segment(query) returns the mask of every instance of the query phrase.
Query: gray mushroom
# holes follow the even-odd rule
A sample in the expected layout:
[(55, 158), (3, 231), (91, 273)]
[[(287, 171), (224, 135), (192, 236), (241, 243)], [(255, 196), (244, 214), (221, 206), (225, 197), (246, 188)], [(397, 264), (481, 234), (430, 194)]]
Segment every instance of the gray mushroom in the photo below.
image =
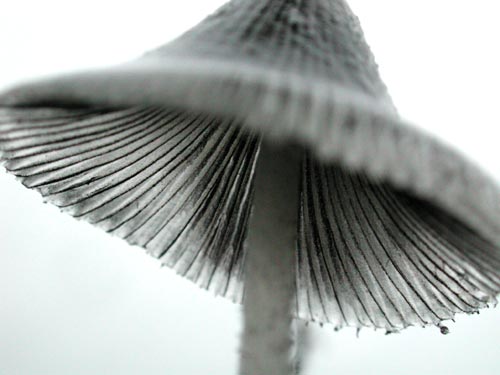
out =
[(290, 374), (291, 321), (293, 317), (341, 327), (377, 327), (392, 332), (411, 326), (438, 325), (460, 312), (472, 313), (493, 303), (500, 290), (500, 194), (495, 182), (455, 151), (400, 119), (381, 79), (356, 18), (343, 0), (233, 0), (176, 40), (129, 63), (115, 67), (61, 76), (18, 86), (0, 96), (0, 153), (6, 169), (63, 211), (91, 223), (140, 247), (201, 286), (245, 305), (240, 370), (242, 374)]

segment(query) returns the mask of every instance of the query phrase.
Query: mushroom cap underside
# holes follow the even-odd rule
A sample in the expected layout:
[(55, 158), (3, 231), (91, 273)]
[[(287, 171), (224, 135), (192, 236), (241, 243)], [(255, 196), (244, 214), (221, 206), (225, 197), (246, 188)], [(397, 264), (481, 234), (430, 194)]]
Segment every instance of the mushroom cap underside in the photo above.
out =
[[(27, 186), (40, 192), (45, 200), (59, 206), (62, 211), (84, 220), (145, 249), (163, 263), (207, 289), (237, 301), (241, 300), (243, 289), (243, 266), (246, 250), (245, 241), (252, 204), (254, 172), (262, 136), (247, 131), (233, 120), (197, 113), (154, 107), (136, 107), (123, 109), (44, 107), (5, 107), (0, 110), (0, 152), (4, 166)], [(297, 315), (301, 318), (341, 326), (373, 327), (398, 330), (411, 325), (437, 324), (459, 312), (471, 313), (495, 303), (495, 297), (500, 291), (500, 253), (498, 245), (481, 234), (475, 226), (441, 206), (439, 201), (420, 197), (417, 191), (399, 188), (388, 180), (373, 177), (366, 171), (353, 169), (339, 161), (327, 162), (320, 160), (306, 147), (296, 145), (301, 171), (297, 241)]]

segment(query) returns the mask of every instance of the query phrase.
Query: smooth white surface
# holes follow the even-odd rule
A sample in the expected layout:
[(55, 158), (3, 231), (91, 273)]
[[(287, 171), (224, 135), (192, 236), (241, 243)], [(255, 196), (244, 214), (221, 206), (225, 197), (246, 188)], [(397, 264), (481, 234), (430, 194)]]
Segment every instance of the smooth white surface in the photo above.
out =
[[(58, 212), (56, 208), (41, 203), (41, 198), (1, 171), (0, 176), (0, 375), (63, 374), (149, 374), (205, 374), (236, 374), (238, 338), (241, 329), (239, 307), (203, 291), (165, 269), (138, 249)], [(500, 118), (497, 101), (500, 84), (498, 42), (500, 5), (490, 0), (478, 0), (474, 3), (448, 0), (411, 2), (396, 0), (351, 0), (351, 5), (360, 17), (384, 78), (402, 115), (458, 147), (483, 166), (500, 181)], [(0, 89), (30, 77), (125, 61), (169, 40), (196, 23), (224, 1), (205, 0), (161, 1), (35, 1), (5, 0), (0, 6)], [(479, 316), (461, 316), (447, 337), (440, 335), (438, 329), (410, 329), (399, 335), (385, 337), (382, 332), (362, 331), (359, 340), (351, 329), (335, 333), (328, 327), (313, 329), (314, 346), (303, 375), (342, 374), (464, 374), (491, 375), (500, 373), (500, 309), (483, 311)]]

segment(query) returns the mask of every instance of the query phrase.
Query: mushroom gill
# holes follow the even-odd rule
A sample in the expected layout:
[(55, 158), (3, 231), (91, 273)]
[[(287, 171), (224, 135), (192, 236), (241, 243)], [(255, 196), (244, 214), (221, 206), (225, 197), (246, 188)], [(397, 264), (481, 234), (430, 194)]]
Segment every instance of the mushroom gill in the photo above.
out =
[[(244, 247), (254, 192), (253, 181), (261, 140), (233, 120), (197, 113), (154, 107), (111, 109), (48, 107), (2, 108), (0, 112), (0, 151), (6, 169), (18, 177), (26, 187), (39, 191), (45, 200), (58, 206), (61, 210), (145, 249), (163, 263), (207, 289), (237, 301), (242, 299)], [(300, 187), (296, 263), (298, 317), (336, 326), (375, 327), (396, 331), (411, 325), (437, 324), (459, 312), (472, 313), (495, 302), (495, 297), (500, 291), (500, 248), (472, 228), (436, 205), (382, 180), (378, 181), (365, 173), (352, 171), (338, 163), (322, 163), (305, 148), (297, 145), (290, 160), (300, 168)]]

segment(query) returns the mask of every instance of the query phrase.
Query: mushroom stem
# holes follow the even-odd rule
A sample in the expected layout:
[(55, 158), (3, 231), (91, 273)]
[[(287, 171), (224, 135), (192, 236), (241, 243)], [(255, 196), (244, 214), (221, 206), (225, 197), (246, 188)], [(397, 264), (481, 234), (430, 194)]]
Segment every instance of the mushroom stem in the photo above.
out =
[(294, 363), (294, 375), (301, 375), (305, 366), (303, 364), (307, 364), (307, 360), (312, 347), (312, 340), (311, 333), (307, 326), (307, 322), (296, 320), (294, 327), (294, 334), (295, 338), (293, 359)]
[(299, 175), (300, 167), (297, 148), (276, 146), (262, 143), (256, 169), (254, 202), (247, 240), (247, 253), (245, 261), (245, 290), (243, 302), (244, 324), (242, 340), (240, 370), (240, 375), (286, 375), (292, 373), (293, 365), (291, 358), (292, 338), (292, 323), (296, 284), (295, 280), (298, 202), (299, 198)]

